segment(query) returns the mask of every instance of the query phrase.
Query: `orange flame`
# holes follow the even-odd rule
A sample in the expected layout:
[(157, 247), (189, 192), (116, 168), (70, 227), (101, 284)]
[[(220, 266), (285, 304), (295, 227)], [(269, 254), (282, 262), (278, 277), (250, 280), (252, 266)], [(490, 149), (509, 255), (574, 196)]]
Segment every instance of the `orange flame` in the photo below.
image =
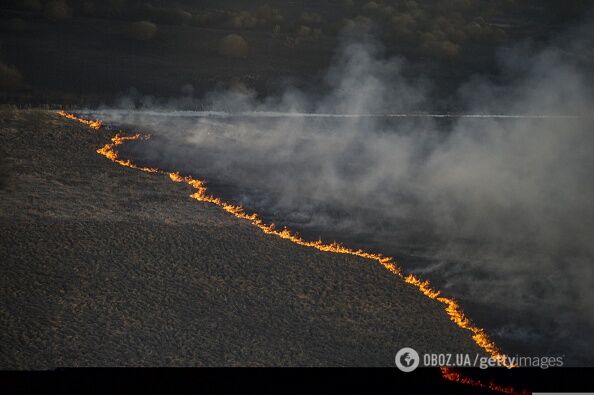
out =
[[(249, 221), (265, 233), (289, 240), (295, 244), (316, 249), (322, 251), (356, 256), (376, 261), (389, 271), (409, 284), (414, 286), (429, 298), (443, 304), (446, 312), (454, 323), (461, 328), (470, 331), (474, 342), (503, 366), (512, 367), (510, 359), (505, 356), (488, 336), (485, 330), (474, 325), (466, 316), (459, 305), (454, 299), (442, 296), (439, 291), (432, 289), (428, 280), (422, 281), (412, 274), (405, 276), (397, 265), (393, 258), (379, 254), (367, 252), (360, 249), (355, 250), (344, 246), (336, 242), (325, 243), (320, 240), (314, 241), (308, 241), (303, 239), (297, 234), (286, 228), (279, 229), (273, 224), (267, 224), (255, 213), (246, 213), (243, 207), (225, 202), (219, 198), (209, 194), (205, 182), (188, 176), (182, 176), (177, 172), (169, 172), (155, 168), (141, 167), (128, 160), (119, 159), (116, 147), (128, 141), (141, 140), (148, 140), (151, 136), (147, 134), (137, 134), (126, 136), (118, 135), (111, 138), (112, 142), (97, 150), (97, 152), (114, 162), (124, 166), (147, 172), (165, 174), (174, 182), (184, 182), (193, 187), (197, 191), (190, 195), (193, 199), (217, 205), (227, 212), (238, 218)], [(58, 111), (58, 115), (81, 122), (81, 118)], [(90, 121), (81, 123), (90, 125)]]
[(156, 173), (164, 173), (160, 169), (145, 167), (138, 166), (131, 161), (127, 160), (119, 159), (119, 155), (115, 147), (123, 144), (127, 141), (142, 140), (147, 140), (151, 137), (148, 134), (142, 135), (138, 133), (133, 135), (127, 136), (122, 136), (118, 134), (111, 138), (112, 143), (106, 145), (95, 151), (98, 153), (106, 157), (112, 161), (121, 165), (124, 166), (140, 170), (145, 172)]
[(456, 371), (451, 368), (446, 367), (442, 367), (440, 370), (443, 378), (450, 381), (465, 385), (487, 389), (496, 392), (512, 395), (530, 395), (530, 392), (525, 390), (519, 391), (510, 386), (502, 386), (492, 381), (488, 383), (481, 382), (481, 381), (464, 375)]
[(431, 288), (429, 281), (422, 281), (413, 275), (404, 276), (392, 257), (366, 252), (360, 249), (354, 250), (335, 242), (327, 244), (320, 240), (314, 241), (303, 240), (297, 233), (292, 232), (285, 227), (281, 230), (277, 229), (274, 224), (267, 224), (255, 213), (249, 214), (240, 206), (230, 204), (223, 201), (219, 198), (208, 194), (205, 182), (188, 177), (182, 177), (178, 172), (168, 173), (170, 178), (175, 182), (185, 182), (195, 188), (196, 192), (190, 196), (199, 201), (215, 204), (236, 217), (247, 220), (264, 232), (288, 240), (299, 245), (329, 252), (352, 255), (368, 259), (375, 260), (395, 275), (403, 279), (407, 283), (415, 286), (426, 296), (445, 305), (445, 310), (455, 324), (464, 329), (469, 330), (475, 343), (503, 365), (509, 366), (509, 359), (502, 354), (494, 342), (489, 339), (484, 329), (474, 326), (470, 320), (466, 317), (458, 303), (454, 299), (440, 296), (440, 292)]
[(90, 128), (98, 130), (102, 127), (102, 121), (98, 120), (89, 120), (81, 118), (73, 114), (65, 112), (66, 111), (58, 111), (57, 114), (66, 118), (69, 119), (77, 121), (90, 127)]

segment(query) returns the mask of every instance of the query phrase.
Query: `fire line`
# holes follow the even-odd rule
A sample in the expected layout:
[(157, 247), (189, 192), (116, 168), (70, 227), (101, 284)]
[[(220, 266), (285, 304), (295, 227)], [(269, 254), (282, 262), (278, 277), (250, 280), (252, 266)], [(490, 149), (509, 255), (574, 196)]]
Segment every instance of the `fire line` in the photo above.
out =
[(442, 377), (446, 380), (474, 387), (483, 388), (488, 390), (505, 394), (514, 395), (530, 395), (530, 392), (524, 390), (518, 391), (510, 386), (503, 386), (496, 383), (492, 381), (485, 383), (481, 381), (462, 374), (458, 372), (451, 368), (445, 367), (441, 367), (440, 370)]
[[(196, 190), (190, 196), (195, 200), (213, 204), (240, 219), (247, 220), (266, 234), (273, 235), (290, 241), (299, 245), (323, 251), (356, 256), (376, 261), (393, 274), (406, 282), (414, 286), (427, 297), (442, 304), (446, 313), (457, 326), (470, 332), (475, 343), (493, 358), (503, 365), (509, 367), (515, 367), (488, 336), (484, 329), (474, 325), (454, 299), (440, 295), (440, 291), (433, 289), (428, 280), (422, 280), (411, 274), (405, 275), (397, 265), (393, 257), (349, 248), (337, 242), (325, 243), (320, 240), (314, 241), (304, 240), (296, 233), (286, 228), (279, 229), (273, 224), (267, 224), (255, 213), (247, 213), (243, 207), (225, 202), (218, 197), (209, 194), (205, 181), (196, 179), (190, 176), (183, 176), (178, 172), (171, 172), (156, 168), (138, 166), (130, 160), (120, 158), (116, 148), (129, 141), (150, 140), (150, 134), (143, 134), (137, 133), (132, 135), (123, 135), (117, 134), (111, 138), (111, 142), (96, 151), (99, 154), (120, 165), (150, 173), (167, 175), (173, 182), (188, 184)], [(441, 374), (447, 380), (478, 387), (486, 388), (494, 391), (512, 394), (517, 393), (513, 388), (499, 386), (493, 383), (486, 384), (458, 373), (450, 368), (441, 368)], [(66, 118), (77, 121), (94, 129), (102, 128), (102, 122), (98, 120), (88, 120), (60, 110), (57, 114)]]
[(57, 114), (68, 119), (74, 120), (84, 124), (90, 127), (91, 128), (96, 130), (100, 129), (102, 125), (102, 121), (98, 120), (89, 120), (78, 117), (76, 115), (62, 111), (58, 111)]

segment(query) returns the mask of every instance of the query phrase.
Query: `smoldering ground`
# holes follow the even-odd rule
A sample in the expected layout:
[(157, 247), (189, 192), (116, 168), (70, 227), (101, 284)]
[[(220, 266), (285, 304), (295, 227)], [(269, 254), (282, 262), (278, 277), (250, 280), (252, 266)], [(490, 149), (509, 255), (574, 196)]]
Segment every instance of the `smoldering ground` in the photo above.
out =
[(470, 316), (487, 330), (506, 352), (528, 355), (565, 355), (567, 364), (593, 364), (594, 346), (589, 335), (594, 329), (594, 245), (594, 186), (591, 181), (594, 141), (592, 111), (593, 98), (588, 71), (555, 47), (527, 55), (526, 47), (502, 52), (502, 66), (508, 79), (505, 86), (474, 76), (457, 92), (467, 114), (507, 114), (528, 116), (515, 118), (487, 117), (382, 117), (377, 114), (409, 113), (430, 102), (430, 84), (422, 79), (412, 81), (401, 76), (401, 59), (384, 59), (380, 46), (369, 41), (343, 44), (316, 97), (289, 89), (280, 97), (259, 100), (249, 92), (215, 92), (202, 99), (214, 109), (225, 109), (228, 113), (198, 112), (170, 112), (179, 102), (167, 108), (102, 110), (95, 113), (105, 121), (155, 132), (153, 140), (124, 148), (125, 155), (147, 164), (208, 179), (212, 191), (263, 215), (265, 219), (287, 226), (311, 238), (334, 239), (394, 256), (404, 269), (430, 279), (448, 295), (458, 298)]

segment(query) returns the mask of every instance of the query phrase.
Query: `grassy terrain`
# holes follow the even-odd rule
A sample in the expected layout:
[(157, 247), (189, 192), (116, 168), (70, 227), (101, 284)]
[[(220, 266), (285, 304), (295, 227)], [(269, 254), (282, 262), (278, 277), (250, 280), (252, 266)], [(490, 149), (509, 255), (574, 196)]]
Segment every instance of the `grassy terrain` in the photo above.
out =
[(316, 251), (269, 236), (213, 206), (189, 199), (189, 187), (171, 182), (167, 177), (148, 174), (116, 165), (94, 152), (110, 138), (105, 132), (97, 132), (48, 112), (4, 109), (0, 118), (0, 141), (3, 152), (3, 183), (0, 192), (0, 328), (0, 368), (46, 368), (58, 366), (205, 365), (349, 365), (392, 366), (396, 350), (409, 345), (421, 352), (481, 352), (471, 339), (470, 334), (454, 325), (438, 303), (431, 301), (372, 261)]

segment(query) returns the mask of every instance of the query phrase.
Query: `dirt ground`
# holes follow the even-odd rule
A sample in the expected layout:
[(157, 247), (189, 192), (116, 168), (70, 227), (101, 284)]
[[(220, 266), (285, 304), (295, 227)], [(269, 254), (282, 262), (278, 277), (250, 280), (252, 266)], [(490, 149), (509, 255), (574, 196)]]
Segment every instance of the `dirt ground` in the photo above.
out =
[(173, 183), (165, 176), (148, 174), (114, 164), (94, 152), (110, 138), (108, 131), (95, 131), (46, 111), (1, 110), (0, 137), (2, 153), (0, 206), (0, 369), (42, 369), (59, 366), (287, 366), (345, 365), (392, 366), (395, 352), (406, 345), (420, 352), (481, 352), (468, 333), (452, 323), (440, 304), (430, 300), (371, 260), (316, 251), (268, 235), (214, 206), (191, 199), (189, 186)]

